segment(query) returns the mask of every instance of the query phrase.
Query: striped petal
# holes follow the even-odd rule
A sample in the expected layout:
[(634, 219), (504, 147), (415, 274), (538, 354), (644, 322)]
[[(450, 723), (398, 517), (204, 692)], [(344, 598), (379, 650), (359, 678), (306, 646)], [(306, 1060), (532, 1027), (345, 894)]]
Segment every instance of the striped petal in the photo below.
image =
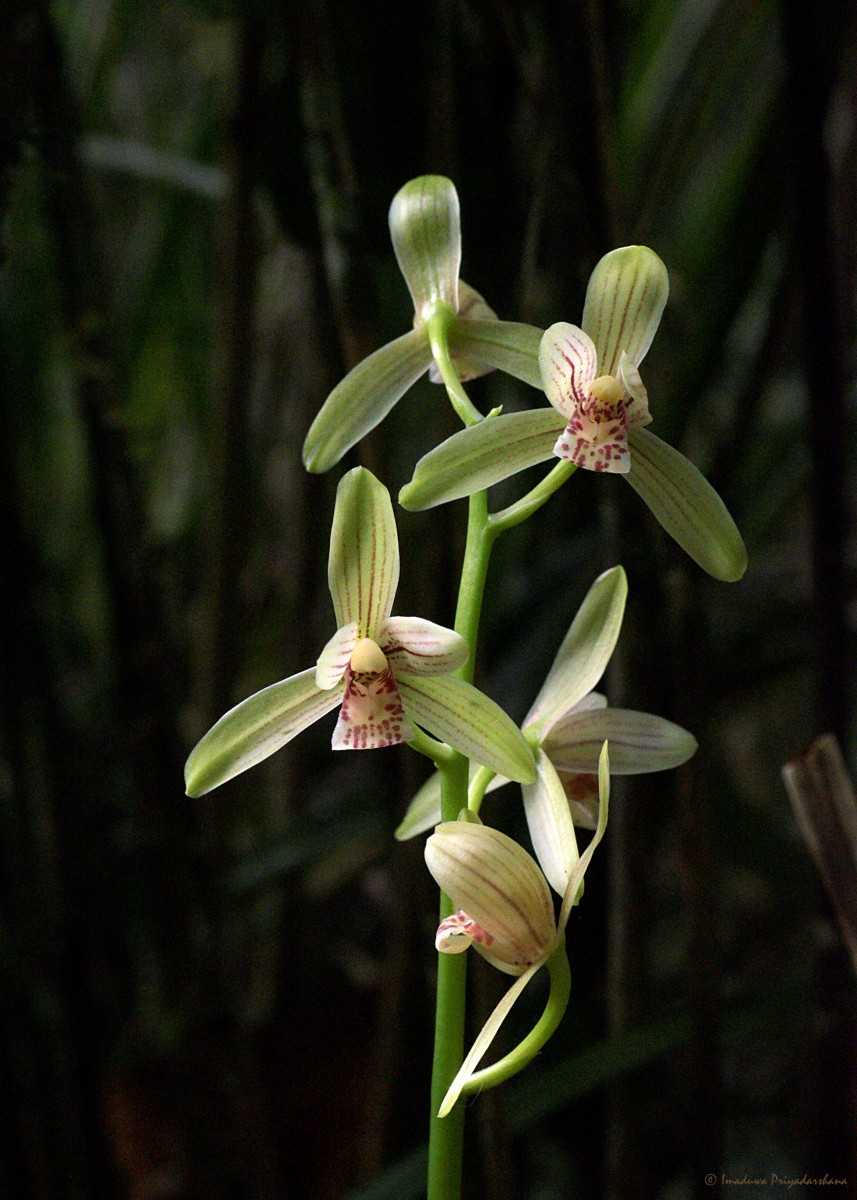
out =
[(517, 782), (531, 782), (535, 777), (535, 767), (531, 747), (518, 728), (498, 705), (470, 684), (453, 675), (427, 677), (399, 674), (398, 681), (407, 717), (471, 759)]
[(414, 734), (405, 717), (401, 697), (393, 671), (389, 667), (374, 675), (355, 674), (349, 667), (340, 715), (332, 739), (333, 750), (382, 748), (413, 740)]
[(554, 724), (589, 693), (603, 674), (618, 639), (627, 596), (627, 578), (622, 567), (617, 566), (605, 572), (594, 581), (561, 645), (546, 679), (524, 723), (524, 728), (543, 738)]
[(316, 668), (316, 683), (319, 688), (327, 690), (333, 687), (343, 679), (358, 638), (358, 627), (356, 622), (351, 622), (338, 630), (328, 642), (317, 661)]
[(413, 180), (403, 186), (393, 199), (389, 214), (390, 232), (398, 264), (410, 291), (417, 317), (422, 319), (426, 310), (438, 302), (444, 302), (456, 313), (459, 306), (458, 276), (461, 258), (460, 216), (458, 195), (451, 181), (443, 176), (427, 175)]
[(456, 821), (441, 824), (426, 843), (425, 858), (429, 870), (441, 889), (451, 900), (454, 908), (463, 910), (491, 939), (491, 953), (519, 973), (542, 959), (555, 943), (556, 933), (552, 899), (546, 880), (533, 859), (520, 845), (498, 830), (476, 823)]
[(399, 502), (407, 511), (423, 510), (483, 490), (522, 470), (551, 458), (556, 437), (562, 426), (562, 417), (552, 407), (492, 417), (455, 434), (418, 461), (412, 480), (399, 493)]
[(539, 350), (539, 363), (543, 390), (551, 404), (568, 420), (576, 416), (587, 401), (589, 394), (589, 386), (596, 377), (597, 359), (596, 348), (588, 334), (574, 325), (560, 322), (548, 327), (541, 340)]
[(269, 756), (307, 727), (338, 705), (344, 693), (344, 683), (329, 690), (319, 690), (315, 680), (315, 667), (266, 688), (243, 701), (228, 712), (214, 725), (191, 752), (185, 767), (185, 781), (188, 796), (199, 797)]
[(479, 319), (475, 313), (468, 314), (468, 319), (464, 319), (465, 313), (460, 309), (459, 318), (452, 323), (450, 333), (450, 348), (454, 356), (458, 355), (467, 361), (482, 364), (487, 368), (496, 368), (538, 389), (542, 387), (538, 356), (542, 330), (533, 326), (521, 323)]
[(611, 251), (600, 260), (590, 277), (584, 308), (582, 327), (594, 342), (597, 352), (599, 374), (617, 375), (623, 350), (634, 366), (639, 366), (650, 346), (661, 319), (669, 291), (668, 273), (662, 261), (652, 250), (642, 246), (628, 246)]
[(522, 787), (525, 814), (536, 857), (549, 883), (560, 896), (564, 895), (572, 871), (579, 857), (573, 821), (564, 789), (551, 761), (543, 750), (539, 749), (536, 756), (537, 778), (534, 783)]
[(331, 392), (309, 429), (303, 446), (303, 462), (308, 471), (318, 473), (326, 471), (336, 464), (355, 444), (380, 423), (406, 391), (424, 374), (433, 359), (428, 340), (423, 330), (414, 330), (381, 347), (357, 365)]
[(663, 718), (651, 714), (613, 708), (569, 714), (556, 723), (544, 740), (544, 748), (557, 770), (564, 772), (597, 772), (599, 756), (604, 740), (610, 741), (610, 773), (620, 775), (639, 774), (674, 768), (686, 762), (697, 750), (697, 740), (686, 730)]
[(376, 634), (390, 613), (399, 578), (399, 550), (393, 510), (388, 491), (367, 469), (359, 467), (347, 473), (339, 483), (330, 540), (328, 580), (338, 625), (342, 627), (356, 621), (358, 626), (358, 636), (377, 639)]
[(741, 535), (721, 498), (692, 463), (679, 452), (645, 429), (637, 427), (628, 434), (632, 457), (631, 470), (625, 478), (644, 501), (667, 533), (710, 575), (724, 581), (737, 581), (743, 576), (747, 565), (747, 554)]
[(379, 632), (379, 644), (397, 675), (402, 672), (414, 675), (434, 675), (451, 673), (464, 665), (468, 657), (468, 648), (466, 640), (454, 631), (424, 619), (413, 617), (390, 617), (382, 626)]

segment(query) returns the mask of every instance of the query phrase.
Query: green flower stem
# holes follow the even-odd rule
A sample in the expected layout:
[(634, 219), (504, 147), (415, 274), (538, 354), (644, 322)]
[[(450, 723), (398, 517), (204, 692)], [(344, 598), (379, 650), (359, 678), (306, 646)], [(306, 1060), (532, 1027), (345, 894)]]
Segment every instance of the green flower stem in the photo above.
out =
[(438, 302), (424, 321), (434, 359), (446, 387), (447, 393), (457, 414), (465, 426), (473, 425), (483, 420), (483, 416), (468, 397), (459, 379), (451, 358), (448, 342), (449, 330), (454, 317), (452, 309), (446, 303)]
[(447, 744), (432, 737), (419, 727), (415, 725), (412, 726), (415, 736), (407, 743), (410, 748), (431, 759), (437, 767), (451, 760), (455, 752)]
[[(475, 1073), (461, 1090), (463, 1095), (496, 1086), (518, 1073), (530, 1062), (546, 1043), (558, 1027), (566, 1010), (570, 996), (571, 976), (563, 936), (545, 964), (550, 976), (550, 991), (542, 1016), (534, 1028), (519, 1044), (515, 1049), (493, 1064)], [(459, 1108), (464, 1107), (459, 1104), (451, 1111), (450, 1116)]]
[(491, 534), (496, 537), (501, 533), (523, 522), (542, 506), (553, 494), (578, 468), (574, 464), (561, 460), (552, 469), (533, 489), (518, 501), (491, 516), (488, 527)]
[(470, 781), (468, 792), (468, 807), (471, 812), (478, 815), (488, 785), (497, 773), (481, 765)]

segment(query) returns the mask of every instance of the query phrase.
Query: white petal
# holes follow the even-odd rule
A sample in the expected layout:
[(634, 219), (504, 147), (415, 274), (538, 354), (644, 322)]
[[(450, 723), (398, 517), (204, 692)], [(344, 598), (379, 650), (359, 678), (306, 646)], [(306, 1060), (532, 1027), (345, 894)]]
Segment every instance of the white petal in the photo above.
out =
[(566, 927), (572, 907), (576, 903), (580, 887), (593, 855), (605, 832), (608, 818), (610, 786), (608, 743), (605, 742), (600, 756), (598, 776), (599, 784), (599, 809), (597, 826), (592, 839), (573, 870), (563, 899), (558, 922), (558, 934), (562, 934)]
[(596, 349), (590, 337), (581, 329), (566, 322), (559, 322), (549, 327), (542, 336), (539, 352), (539, 363), (543, 389), (549, 401), (567, 420), (574, 416), (586, 401), (589, 394), (589, 385), (596, 377), (597, 360)]
[(311, 425), (303, 447), (303, 460), (308, 472), (323, 472), (335, 465), (345, 453), (381, 422), (406, 391), (424, 374), (432, 360), (428, 339), (422, 330), (414, 330), (383, 346), (362, 361), (333, 389)]
[(476, 1070), (509, 1013), (526, 986), (542, 964), (538, 962), (517, 979), (489, 1017), (476, 1039), (449, 1088), (438, 1112), (438, 1117), (445, 1117), (451, 1110), (460, 1096), (462, 1090)]
[(627, 596), (627, 580), (623, 567), (617, 566), (605, 572), (595, 580), (576, 615), (568, 632), (561, 645), (546, 679), (524, 723), (524, 729), (536, 731), (542, 738), (557, 721), (584, 698), (598, 682), (607, 666), (619, 635)]
[(605, 255), (595, 267), (588, 285), (582, 322), (582, 326), (592, 339), (597, 350), (600, 374), (616, 375), (622, 351), (626, 352), (632, 363), (638, 367), (648, 350), (658, 327), (668, 297), (669, 285), (666, 268), (660, 258), (647, 247), (629, 246), (619, 248)]
[(671, 769), (687, 761), (697, 749), (696, 739), (681, 727), (661, 717), (629, 710), (609, 708), (588, 712), (577, 712), (569, 714), (554, 725), (542, 744), (558, 771), (596, 773), (601, 749), (605, 740), (609, 741), (611, 774), (628, 775)]
[(352, 622), (336, 631), (324, 648), (316, 663), (316, 685), (325, 691), (334, 686), (342, 680), (350, 661), (358, 636), (357, 622)]
[(468, 648), (466, 640), (454, 631), (424, 619), (413, 617), (390, 617), (379, 630), (379, 643), (397, 675), (402, 671), (416, 675), (433, 675), (453, 672), (465, 664), (468, 657)]
[(338, 486), (330, 542), (328, 580), (338, 625), (342, 627), (356, 621), (358, 626), (358, 636), (377, 639), (377, 632), (390, 613), (399, 578), (399, 552), (396, 528), (390, 496), (386, 488), (365, 468), (357, 467), (343, 476)]
[(415, 676), (399, 674), (398, 681), (407, 717), (471, 759), (517, 782), (531, 782), (535, 777), (535, 767), (531, 747), (518, 728), (501, 708), (476, 688), (455, 676)]
[(541, 748), (537, 754), (536, 762), (538, 775), (535, 783), (522, 786), (525, 814), (536, 857), (549, 883), (560, 896), (564, 895), (571, 873), (579, 858), (576, 838), (568, 801), (562, 784), (550, 760)]
[(199, 742), (189, 756), (185, 769), (185, 779), (188, 796), (200, 796), (268, 757), (307, 727), (339, 704), (345, 689), (344, 683), (329, 690), (320, 690), (315, 681), (315, 667), (274, 684), (244, 700), (224, 715)]
[(332, 739), (333, 750), (358, 749), (376, 749), (400, 744), (413, 739), (414, 734), (406, 719), (395, 677), (388, 666), (383, 672), (372, 677), (356, 675), (349, 669), (340, 715)]

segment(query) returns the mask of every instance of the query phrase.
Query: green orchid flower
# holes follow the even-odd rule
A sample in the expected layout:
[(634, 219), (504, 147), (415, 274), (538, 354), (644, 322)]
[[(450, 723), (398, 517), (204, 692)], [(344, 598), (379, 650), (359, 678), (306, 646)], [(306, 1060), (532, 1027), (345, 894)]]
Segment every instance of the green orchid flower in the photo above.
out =
[[(609, 760), (606, 742), (599, 757), (599, 814), (593, 840), (569, 872), (557, 919), (547, 880), (539, 866), (523, 848), (500, 831), (466, 820), (440, 824), (425, 845), (425, 859), (431, 874), (457, 910), (438, 925), (435, 947), (442, 953), (459, 953), (471, 946), (494, 967), (518, 977), (481, 1030), (445, 1095), (437, 1116), (446, 1117), (463, 1092), (497, 1082), (523, 1068), (558, 1026), (568, 1001), (568, 970), (564, 947), (565, 932), (572, 908), (580, 899), (584, 875), (607, 827), (609, 797)], [(527, 984), (543, 966), (551, 973), (551, 994), (543, 1017), (533, 1034), (504, 1060), (477, 1074), (477, 1067)]]
[(390, 616), (399, 576), (399, 548), (392, 506), (387, 489), (367, 470), (356, 467), (339, 482), (330, 542), (329, 583), (338, 628), (312, 668), (261, 690), (226, 713), (201, 740), (187, 759), (185, 778), (188, 795), (200, 796), (269, 756), (311, 724), (338, 706), (340, 711), (332, 739), (333, 749), (375, 749), (414, 740), (417, 725), (474, 760), (524, 783), (535, 778), (532, 750), (523, 735), (499, 706), (453, 673), (468, 660), (467, 642), (455, 632), (421, 618)]
[[(498, 320), (495, 313), (475, 290), (459, 279), (461, 248), (459, 200), (453, 183), (442, 176), (424, 176), (407, 183), (395, 196), (389, 214), (390, 231), (397, 259), (414, 304), (414, 328), (361, 361), (330, 393), (307, 434), (303, 452), (304, 464), (310, 472), (325, 472), (383, 419), (403, 395), (428, 369), (433, 382), (441, 382), (444, 369), (451, 363), (459, 380), (467, 380), (497, 368), (532, 383), (541, 332), (533, 326)], [(465, 396), (455, 403), (465, 424), (482, 418)]]
[(572, 467), (622, 475), (643, 499), (663, 527), (701, 567), (720, 580), (735, 581), (745, 573), (747, 558), (742, 538), (720, 497), (691, 462), (644, 427), (651, 421), (647, 392), (639, 370), (661, 320), (669, 289), (667, 271), (659, 256), (644, 246), (627, 246), (606, 254), (595, 267), (588, 286), (581, 327), (565, 323), (554, 324), (542, 335), (534, 362), (537, 381), (553, 407), (493, 417), (452, 436), (418, 462), (412, 480), (400, 491), (400, 503), (408, 510), (424, 509), (480, 491), (530, 466), (559, 457)]
[[(698, 747), (695, 738), (680, 726), (652, 714), (607, 707), (606, 698), (593, 690), (607, 666), (618, 639), (627, 595), (627, 580), (623, 568), (615, 567), (602, 574), (592, 585), (572, 623), (521, 729), (534, 749), (537, 775), (533, 782), (522, 786), (524, 809), (533, 846), (543, 870), (554, 890), (563, 895), (578, 855), (575, 827), (592, 829), (596, 827), (598, 800), (597, 774), (601, 747), (606, 740), (610, 742), (610, 769), (612, 774), (629, 775), (675, 768), (688, 760)], [(440, 778), (435, 773), (416, 794), (395, 834), (402, 841), (434, 827), (440, 820)], [(471, 773), (471, 800), (478, 804), (483, 794), (501, 787), (510, 780), (474, 768)]]

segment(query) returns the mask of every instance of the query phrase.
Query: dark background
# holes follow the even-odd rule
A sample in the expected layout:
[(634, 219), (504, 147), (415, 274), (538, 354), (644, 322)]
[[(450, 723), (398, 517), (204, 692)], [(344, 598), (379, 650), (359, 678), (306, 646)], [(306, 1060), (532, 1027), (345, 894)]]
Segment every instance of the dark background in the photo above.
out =
[[(451, 175), (461, 195), (465, 277), (505, 319), (579, 321), (588, 272), (611, 246), (644, 241), (667, 262), (672, 299), (645, 368), (656, 432), (692, 457), (722, 494), (746, 538), (751, 566), (739, 585), (716, 584), (683, 558), (620, 480), (576, 477), (530, 522), (501, 541), (491, 570), (478, 682), (522, 718), (586, 587), (604, 566), (625, 563), (632, 597), (609, 690), (611, 701), (677, 718), (702, 745), (688, 769), (617, 788), (610, 828), (571, 928), (571, 1012), (547, 1052), (515, 1083), (469, 1104), (468, 1195), (500, 1200), (714, 1196), (704, 1177), (849, 1177), (823, 1195), (856, 1195), (854, 978), (780, 781), (780, 765), (824, 729), (853, 745), (854, 284), (857, 279), (857, 31), (853, 6), (792, 0), (429, 0), (412, 4), (95, 0), (14, 0), (4, 9), (0, 64), (0, 180), (4, 257), (0, 280), (0, 902), (0, 1195), (15, 1200), (324, 1200), (419, 1196), (427, 1110), (435, 897), (417, 843), (397, 845), (391, 835), (426, 767), (409, 752), (329, 755), (331, 716), (261, 767), (196, 803), (183, 797), (182, 762), (201, 732), (238, 697), (312, 664), (334, 627), (326, 582), (327, 535), (338, 476), (362, 461), (396, 493), (420, 455), (456, 427), (441, 391), (423, 381), (329, 477), (308, 477), (299, 462), (303, 434), (331, 386), (362, 356), (409, 327), (413, 315), (388, 242), (386, 208), (401, 183), (425, 170)], [(463, 530), (461, 505), (399, 517), (404, 573), (395, 610), (451, 623)], [(491, 375), (471, 388), (480, 407), (539, 403), (525, 386)], [(479, 962), (472, 972), (473, 1033), (505, 984)], [(520, 829), (519, 795), (513, 788), (485, 805), (503, 828)], [(543, 998), (534, 986), (506, 1038), (527, 1026)]]

